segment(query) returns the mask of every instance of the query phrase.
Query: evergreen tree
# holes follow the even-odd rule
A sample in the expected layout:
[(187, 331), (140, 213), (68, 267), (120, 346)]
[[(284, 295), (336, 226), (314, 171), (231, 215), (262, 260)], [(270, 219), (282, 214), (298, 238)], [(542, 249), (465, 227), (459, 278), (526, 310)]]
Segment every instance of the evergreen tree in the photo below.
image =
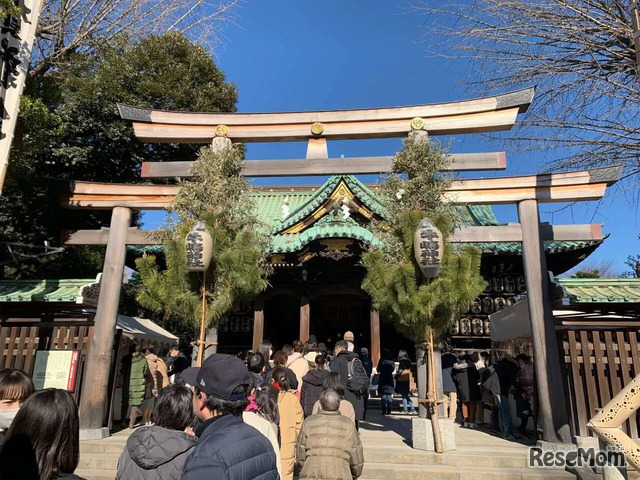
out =
[[(243, 156), (240, 146), (229, 146), (215, 153), (210, 147), (203, 148), (193, 170), (193, 180), (182, 183), (167, 224), (161, 233), (167, 269), (161, 272), (153, 255), (136, 260), (140, 283), (136, 298), (142, 306), (162, 315), (168, 320), (177, 319), (191, 325), (200, 325), (202, 314), (202, 297), (200, 291), (204, 282), (206, 301), (204, 328), (216, 326), (221, 319), (233, 311), (238, 302), (251, 299), (266, 287), (265, 272), (263, 265), (263, 256), (267, 238), (256, 219), (250, 197), (250, 185), (241, 174)], [(187, 234), (198, 220), (203, 220), (213, 241), (212, 257), (210, 265), (204, 275), (187, 272), (185, 240)]]
[[(96, 46), (88, 53), (74, 55), (64, 64), (42, 75), (30, 78), (21, 101), (20, 113), (0, 208), (0, 262), (11, 259), (2, 243), (11, 242), (41, 246), (47, 241), (52, 246), (60, 245), (60, 230), (98, 228), (109, 224), (109, 211), (63, 210), (58, 204), (55, 191), (50, 190), (51, 179), (78, 180), (123, 183), (139, 182), (141, 161), (195, 160), (200, 146), (192, 144), (147, 144), (135, 137), (130, 121), (121, 120), (116, 106), (118, 102), (142, 107), (175, 110), (219, 112), (234, 112), (237, 99), (235, 86), (228, 82), (207, 51), (177, 32), (134, 40), (125, 38)], [(94, 277), (102, 268), (104, 247), (70, 247), (62, 254), (14, 264), (5, 272), (9, 277), (62, 278), (69, 276)]]
[[(387, 206), (390, 213), (386, 220), (373, 225), (376, 234), (383, 236), (391, 248), (387, 251), (372, 250), (363, 254), (363, 263), (368, 272), (361, 287), (369, 293), (376, 308), (402, 332), (415, 342), (419, 370), (427, 369), (431, 415), (437, 417), (437, 392), (433, 359), (435, 342), (449, 327), (457, 314), (464, 312), (473, 299), (484, 289), (485, 283), (480, 274), (481, 251), (474, 247), (466, 247), (456, 252), (448, 241), (457, 221), (453, 209), (446, 203), (443, 194), (450, 179), (438, 172), (445, 169), (447, 160), (439, 146), (430, 142), (426, 136), (413, 135), (405, 140), (403, 151), (396, 156), (394, 163), (394, 174), (385, 185)], [(414, 234), (421, 219), (429, 217), (443, 234), (444, 246), (440, 272), (431, 282), (425, 279), (414, 256)], [(433, 422), (436, 451), (442, 451), (438, 422)], [(427, 386), (418, 381), (419, 396), (426, 399)], [(427, 413), (421, 405), (420, 414), (423, 418)], [(409, 171), (408, 178), (398, 174)], [(431, 353), (427, 358), (425, 352)]]

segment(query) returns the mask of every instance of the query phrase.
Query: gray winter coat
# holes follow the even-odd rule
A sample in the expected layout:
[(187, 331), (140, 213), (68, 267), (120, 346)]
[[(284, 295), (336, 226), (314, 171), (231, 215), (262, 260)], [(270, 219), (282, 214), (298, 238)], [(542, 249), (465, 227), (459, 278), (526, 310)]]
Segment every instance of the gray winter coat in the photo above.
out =
[(126, 446), (119, 459), (116, 480), (179, 480), (185, 463), (197, 443), (197, 437), (175, 430), (171, 430), (156, 426), (140, 427), (129, 437)]

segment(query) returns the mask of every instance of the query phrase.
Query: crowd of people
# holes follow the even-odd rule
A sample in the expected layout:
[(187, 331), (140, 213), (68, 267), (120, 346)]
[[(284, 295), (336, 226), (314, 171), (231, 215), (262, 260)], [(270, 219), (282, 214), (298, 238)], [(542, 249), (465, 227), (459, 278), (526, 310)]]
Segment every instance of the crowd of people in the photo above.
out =
[[(292, 479), (296, 470), (300, 479), (355, 479), (361, 475), (364, 463), (362, 445), (358, 431), (359, 421), (365, 418), (373, 367), (366, 348), (355, 354), (351, 331), (331, 351), (311, 338), (307, 343), (295, 341), (275, 353), (270, 342), (263, 342), (256, 351), (240, 355), (213, 354), (199, 367), (190, 367), (187, 358), (174, 347), (164, 359), (151, 348), (144, 350), (134, 344), (122, 365), (127, 377), (127, 398), (131, 411), (129, 427), (133, 428), (140, 412), (143, 424), (132, 432), (118, 461), (116, 480), (186, 479)], [(81, 480), (74, 472), (79, 463), (79, 423), (77, 406), (71, 394), (63, 390), (46, 389), (35, 392), (30, 378), (20, 370), (4, 369), (0, 371), (0, 479), (51, 480), (59, 478)], [(463, 427), (473, 428), (481, 422), (484, 408), (491, 409), (491, 424), (503, 437), (512, 439), (523, 432), (532, 413), (533, 365), (528, 355), (506, 356), (491, 365), (486, 353), (455, 354), (448, 347), (442, 356), (443, 383), (449, 416), (455, 419), (460, 405)], [(411, 362), (406, 351), (399, 351), (397, 366), (389, 351), (385, 349), (377, 366), (378, 386), (384, 416), (391, 413), (394, 393), (402, 397), (402, 412), (415, 412), (411, 396)], [(519, 433), (514, 433), (508, 395), (514, 395), (521, 424)]]
[[(364, 463), (362, 446), (358, 432), (358, 420), (364, 417), (364, 404), (371, 374), (364, 365), (371, 362), (366, 357), (364, 361), (350, 349), (349, 340), (338, 341), (331, 353), (312, 339), (305, 343), (297, 340), (275, 352), (270, 342), (263, 342), (256, 351), (235, 356), (215, 354), (207, 358), (201, 367), (181, 368), (185, 364), (175, 366), (180, 354), (174, 350), (173, 357), (164, 359), (167, 371), (168, 385), (160, 381), (164, 367), (155, 368), (152, 364), (161, 361), (151, 350), (132, 349), (128, 397), (131, 409), (142, 408), (144, 425), (132, 432), (118, 463), (117, 480), (183, 479), (192, 480), (215, 478), (242, 479), (251, 478), (292, 480), (296, 468), (300, 478), (353, 479), (360, 476)], [(155, 398), (151, 425), (146, 423), (145, 404), (149, 398)], [(135, 426), (137, 411), (130, 414), (130, 427)]]
[[(489, 352), (478, 352), (455, 354), (449, 345), (441, 355), (443, 387), (448, 417), (455, 421), (458, 416), (458, 405), (461, 416), (461, 426), (473, 429), (484, 422), (484, 410), (490, 410), (490, 428), (492, 432), (510, 440), (526, 437), (529, 420), (533, 415), (531, 400), (533, 396), (533, 363), (530, 356), (521, 353), (514, 358), (507, 354), (498, 361), (491, 363)], [(515, 399), (516, 415), (520, 422), (518, 431), (514, 431), (510, 401), (510, 395)]]

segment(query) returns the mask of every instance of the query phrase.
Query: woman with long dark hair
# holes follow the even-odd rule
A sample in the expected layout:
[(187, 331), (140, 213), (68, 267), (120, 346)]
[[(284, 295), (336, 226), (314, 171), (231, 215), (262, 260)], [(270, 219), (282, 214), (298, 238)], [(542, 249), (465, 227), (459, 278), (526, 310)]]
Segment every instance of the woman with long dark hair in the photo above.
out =
[(258, 348), (258, 353), (261, 353), (263, 355), (265, 362), (265, 373), (272, 369), (271, 363), (271, 357), (273, 353), (273, 344), (269, 340), (265, 340), (261, 342)]
[(77, 407), (73, 398), (67, 391), (51, 388), (36, 392), (27, 398), (16, 415), (5, 437), (5, 443), (0, 454), (0, 477), (4, 480), (53, 480), (61, 478), (69, 480), (82, 478), (73, 474), (79, 462), (79, 423)]

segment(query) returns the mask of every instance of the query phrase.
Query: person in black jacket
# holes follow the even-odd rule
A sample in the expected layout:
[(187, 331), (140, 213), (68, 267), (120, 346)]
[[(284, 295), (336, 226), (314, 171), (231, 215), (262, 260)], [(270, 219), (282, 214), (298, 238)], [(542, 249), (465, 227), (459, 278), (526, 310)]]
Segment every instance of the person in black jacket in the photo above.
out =
[[(331, 372), (337, 372), (340, 376), (345, 384), (347, 386), (349, 375), (348, 366), (351, 361), (358, 359), (358, 355), (354, 352), (349, 352), (347, 342), (343, 340), (336, 342), (334, 351), (335, 357), (330, 366)], [(345, 388), (345, 399), (351, 403), (354, 409), (356, 421), (356, 428), (358, 428), (358, 419), (361, 419), (363, 415), (364, 405), (364, 397), (359, 397), (353, 392)]]
[(392, 358), (391, 353), (388, 349), (384, 349), (377, 366), (377, 372), (379, 376), (378, 387), (378, 392), (381, 398), (382, 415), (390, 415), (393, 402), (393, 394), (395, 393), (394, 384), (394, 378), (395, 364)]
[(168, 367), (167, 375), (172, 383), (180, 385), (185, 384), (181, 379), (181, 373), (190, 366), (190, 362), (184, 354), (180, 351), (178, 346), (174, 344), (171, 348), (166, 362)]
[[(367, 376), (371, 379), (373, 368), (372, 360), (369, 356), (368, 348), (364, 347), (360, 349), (360, 358)], [(362, 420), (366, 420), (366, 414), (368, 406), (369, 391), (368, 389), (364, 396), (363, 409), (363, 413)]]
[(456, 385), (461, 404), (463, 421), (462, 427), (476, 428), (476, 408), (477, 402), (481, 400), (480, 376), (475, 365), (472, 360), (471, 356), (465, 355), (460, 361), (453, 366), (453, 380)]
[(182, 480), (245, 480), (259, 478), (263, 480), (279, 480), (276, 464), (276, 455), (270, 441), (256, 429), (243, 422), (242, 414), (248, 403), (249, 373), (243, 362), (235, 356), (220, 354), (213, 354), (204, 361), (202, 367), (194, 367), (182, 371), (182, 379), (188, 384), (195, 387), (193, 404), (196, 415), (201, 422), (195, 429), (195, 433), (199, 440), (193, 452), (186, 461), (182, 475)]
[(303, 376), (300, 400), (304, 412), (305, 418), (312, 414), (314, 404), (318, 401), (323, 390), (323, 382), (330, 372), (325, 369), (326, 360), (324, 355), (316, 355), (314, 365), (315, 363), (315, 369), (310, 371)]

